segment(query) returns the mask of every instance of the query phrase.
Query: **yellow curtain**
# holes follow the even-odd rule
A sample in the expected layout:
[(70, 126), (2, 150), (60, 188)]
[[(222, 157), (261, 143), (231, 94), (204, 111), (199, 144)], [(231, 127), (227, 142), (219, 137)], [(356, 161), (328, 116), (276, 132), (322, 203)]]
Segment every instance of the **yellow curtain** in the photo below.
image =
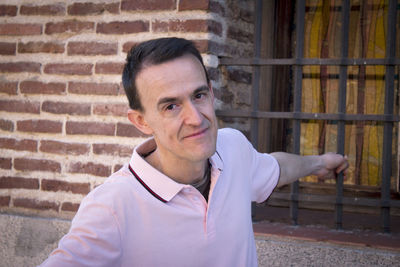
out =
[[(348, 156), (351, 165), (346, 183), (375, 186), (379, 186), (381, 179), (382, 148), (383, 136), (383, 124), (367, 122), (352, 122), (346, 124), (346, 131), (345, 152)], [(349, 29), (349, 46), (348, 54), (350, 58), (385, 58), (387, 5), (386, 0), (359, 0), (351, 2), (351, 7)], [(341, 40), (341, 2), (333, 0), (308, 0), (306, 6), (306, 16), (304, 40), (304, 57), (309, 58), (340, 58)], [(359, 114), (384, 114), (384, 98), (385, 84), (384, 80), (385, 66), (348, 66), (346, 113)], [(303, 74), (302, 112), (336, 113), (338, 106), (339, 66), (304, 66)], [(305, 155), (318, 154), (330, 151), (336, 151), (337, 133), (337, 127), (335, 122), (326, 122), (314, 120), (301, 122), (301, 154)], [(316, 177), (306, 177), (304, 181), (317, 182)]]

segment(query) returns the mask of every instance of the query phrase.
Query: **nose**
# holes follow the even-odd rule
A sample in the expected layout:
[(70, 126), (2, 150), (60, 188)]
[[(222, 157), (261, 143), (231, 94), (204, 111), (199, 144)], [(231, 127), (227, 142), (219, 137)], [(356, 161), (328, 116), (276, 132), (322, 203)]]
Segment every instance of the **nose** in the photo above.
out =
[(203, 120), (203, 116), (196, 105), (195, 105), (191, 102), (190, 102), (185, 105), (183, 114), (184, 116), (184, 120), (185, 124), (193, 126), (197, 126), (201, 125)]

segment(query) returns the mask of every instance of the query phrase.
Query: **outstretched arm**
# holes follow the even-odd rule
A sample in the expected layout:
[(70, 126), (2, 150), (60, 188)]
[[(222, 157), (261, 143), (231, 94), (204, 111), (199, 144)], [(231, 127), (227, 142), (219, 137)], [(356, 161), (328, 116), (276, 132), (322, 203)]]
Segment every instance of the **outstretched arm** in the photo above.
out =
[(280, 178), (277, 186), (279, 187), (293, 182), (304, 176), (315, 175), (324, 179), (331, 179), (336, 178), (336, 175), (342, 171), (346, 174), (347, 169), (349, 165), (346, 157), (339, 154), (329, 153), (317, 156), (303, 156), (282, 152), (275, 152), (271, 154), (278, 162), (280, 166)]

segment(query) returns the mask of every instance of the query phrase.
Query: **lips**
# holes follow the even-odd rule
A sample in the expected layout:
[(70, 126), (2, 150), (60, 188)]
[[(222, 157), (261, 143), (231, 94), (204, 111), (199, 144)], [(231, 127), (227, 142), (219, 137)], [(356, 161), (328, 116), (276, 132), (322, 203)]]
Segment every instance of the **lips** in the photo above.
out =
[(205, 132), (210, 128), (207, 128), (203, 129), (194, 133), (190, 134), (185, 136), (184, 139), (189, 138), (194, 138), (199, 137), (205, 134)]

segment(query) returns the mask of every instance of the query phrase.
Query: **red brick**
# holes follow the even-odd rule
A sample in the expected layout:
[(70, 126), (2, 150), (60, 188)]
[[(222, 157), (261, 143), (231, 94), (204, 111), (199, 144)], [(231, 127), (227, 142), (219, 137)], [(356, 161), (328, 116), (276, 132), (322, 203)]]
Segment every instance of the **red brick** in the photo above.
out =
[(147, 11), (164, 10), (175, 10), (176, 8), (176, 0), (122, 0), (121, 5), (121, 10), (124, 11), (142, 11), (149, 10)]
[(90, 115), (91, 111), (91, 104), (83, 103), (60, 102), (49, 101), (44, 101), (42, 104), (42, 111), (57, 114), (81, 115)]
[(46, 140), (42, 140), (40, 143), (40, 151), (48, 153), (51, 153), (65, 155), (84, 155), (89, 153), (90, 149), (90, 145), (86, 144), (76, 143), (68, 143), (56, 141)]
[(32, 132), (51, 133), (61, 133), (62, 131), (62, 122), (57, 121), (43, 120), (24, 120), (22, 121), (18, 121), (17, 124), (17, 129), (18, 131), (27, 132)]
[(122, 75), (122, 73), (124, 66), (125, 63), (115, 62), (103, 62), (101, 63), (96, 63), (95, 69), (95, 73), (98, 74), (113, 74)]
[(124, 53), (126, 53), (130, 51), (132, 47), (137, 45), (139, 43), (137, 42), (133, 42), (132, 41), (124, 43), (123, 48), (124, 49), (122, 49)]
[(4, 188), (11, 189), (15, 188), (34, 189), (39, 189), (39, 183), (38, 179), (34, 178), (35, 179), (30, 178), (12, 177), (1, 177), (0, 180), (0, 188)]
[(15, 55), (16, 53), (16, 43), (0, 42), (0, 55)]
[(92, 3), (75, 3), (69, 6), (68, 7), (68, 14), (71, 15), (78, 15), (82, 16), (91, 15), (98, 15), (103, 14), (107, 12), (113, 14), (119, 14), (119, 2), (114, 2), (116, 3), (98, 3), (100, 4)]
[(68, 50), (68, 55), (116, 55), (117, 53), (118, 48), (118, 44), (116, 43), (92, 42), (70, 42), (68, 45), (67, 52)]
[(3, 169), (11, 169), (12, 167), (12, 159), (10, 158), (4, 158), (0, 157), (0, 168)]
[(11, 5), (0, 5), (0, 16), (16, 16), (17, 14), (17, 6)]
[(42, 25), (40, 24), (25, 24), (11, 23), (7, 23), (5, 24), (0, 24), (0, 35), (19, 36), (34, 35), (38, 35), (42, 34)]
[(0, 206), (9, 206), (10, 202), (10, 198), (11, 200), (10, 196), (0, 196)]
[(64, 43), (54, 42), (43, 42), (38, 42), (18, 43), (18, 53), (64, 53), (65, 49), (65, 45)]
[(116, 21), (112, 22), (106, 23), (98, 23), (96, 32), (98, 33), (107, 34), (129, 34), (134, 33), (145, 32), (149, 31), (149, 22), (139, 21), (124, 21), (122, 22)]
[(63, 63), (54, 64), (50, 63), (51, 64), (47, 64), (44, 68), (44, 72), (48, 74), (55, 74), (76, 75), (90, 75), (92, 74), (93, 64), (87, 64), (71, 63), (67, 63), (63, 64)]
[(203, 20), (196, 19), (192, 20), (180, 20), (158, 21), (158, 20), (153, 23), (153, 31), (158, 32), (211, 32), (221, 36), (222, 32), (222, 25), (216, 21), (210, 20)]
[(117, 131), (116, 135), (118, 136), (127, 137), (145, 137), (148, 136), (139, 131), (136, 127), (131, 124), (122, 123), (118, 123), (117, 126)]
[(75, 163), (70, 164), (68, 171), (72, 173), (77, 173), (90, 174), (95, 176), (108, 177), (111, 173), (111, 168), (108, 166), (103, 165), (90, 162), (88, 163), (77, 162)]
[(20, 83), (20, 89), (21, 93), (28, 94), (53, 94), (60, 95), (65, 93), (66, 91), (66, 84), (62, 83), (45, 83), (37, 81), (24, 81)]
[(12, 132), (14, 129), (14, 123), (12, 121), (0, 119), (0, 129), (5, 131), (9, 131)]
[(208, 10), (209, 6), (209, 0), (195, 0), (197, 1), (189, 0), (180, 0), (179, 3), (178, 9), (179, 11), (190, 10)]
[(95, 95), (118, 95), (119, 88), (119, 84), (109, 83), (87, 83), (73, 82), (69, 82), (68, 92), (74, 94)]
[(114, 136), (115, 128), (115, 124), (111, 123), (89, 122), (78, 122), (68, 121), (66, 124), (66, 133), (74, 135), (78, 134), (89, 135), (101, 135)]
[(45, 29), (45, 33), (51, 35), (49, 34), (68, 33), (73, 33), (90, 32), (94, 30), (94, 26), (95, 26), (94, 22), (89, 22), (74, 20), (68, 20), (66, 21), (52, 23), (54, 22), (47, 23)]
[(18, 198), (13, 200), (13, 203), (14, 207), (18, 207), (31, 209), (42, 210), (51, 210), (58, 211), (59, 209), (59, 204), (54, 202), (46, 201), (42, 201), (35, 199), (22, 198)]
[(29, 151), (36, 152), (37, 150), (37, 141), (28, 139), (18, 140), (11, 138), (0, 138), (0, 148), (7, 149), (17, 150), (22, 151)]
[(17, 89), (18, 83), (16, 82), (0, 82), (0, 91), (1, 93), (5, 93), (11, 95), (16, 95), (17, 93)]
[(40, 63), (28, 62), (10, 62), (8, 63), (0, 63), (0, 72), (7, 73), (30, 72), (33, 73), (40, 73), (41, 65)]
[(78, 211), (80, 204), (76, 203), (66, 202), (64, 202), (61, 207), (61, 210), (64, 211), (69, 211), (74, 212)]
[(3, 111), (11, 112), (30, 113), (39, 114), (40, 112), (40, 103), (38, 102), (33, 102), (21, 100), (22, 101), (16, 100), (0, 100), (0, 110)]
[(129, 108), (127, 104), (111, 103), (102, 103), (100, 104), (94, 104), (93, 111), (94, 114), (97, 115), (102, 115), (121, 116), (127, 116), (127, 111), (128, 113)]
[(122, 145), (116, 144), (94, 144), (92, 145), (93, 149), (93, 153), (96, 154), (101, 154), (117, 156), (124, 157), (130, 157), (133, 151), (133, 147), (129, 146)]
[(20, 9), (20, 14), (23, 15), (48, 15), (52, 16), (63, 15), (67, 12), (66, 11), (64, 4), (59, 3), (61, 4), (47, 5), (38, 6), (32, 5), (22, 5)]
[(113, 169), (113, 173), (114, 173), (120, 170), (123, 166), (124, 165), (119, 164), (115, 164), (117, 165), (114, 165)]
[(16, 170), (25, 171), (46, 171), (60, 173), (61, 169), (61, 167), (60, 163), (55, 161), (49, 160), (40, 159), (22, 158), (15, 158), (14, 161), (14, 167)]
[(208, 52), (208, 48), (209, 42), (208, 40), (194, 40), (193, 42), (198, 50), (199, 50), (200, 53), (204, 53)]
[(43, 179), (41, 183), (41, 189), (45, 191), (54, 191), (52, 192), (62, 191), (71, 192), (75, 194), (85, 194), (89, 193), (90, 189), (90, 184), (88, 183), (72, 183), (63, 181), (53, 180)]

